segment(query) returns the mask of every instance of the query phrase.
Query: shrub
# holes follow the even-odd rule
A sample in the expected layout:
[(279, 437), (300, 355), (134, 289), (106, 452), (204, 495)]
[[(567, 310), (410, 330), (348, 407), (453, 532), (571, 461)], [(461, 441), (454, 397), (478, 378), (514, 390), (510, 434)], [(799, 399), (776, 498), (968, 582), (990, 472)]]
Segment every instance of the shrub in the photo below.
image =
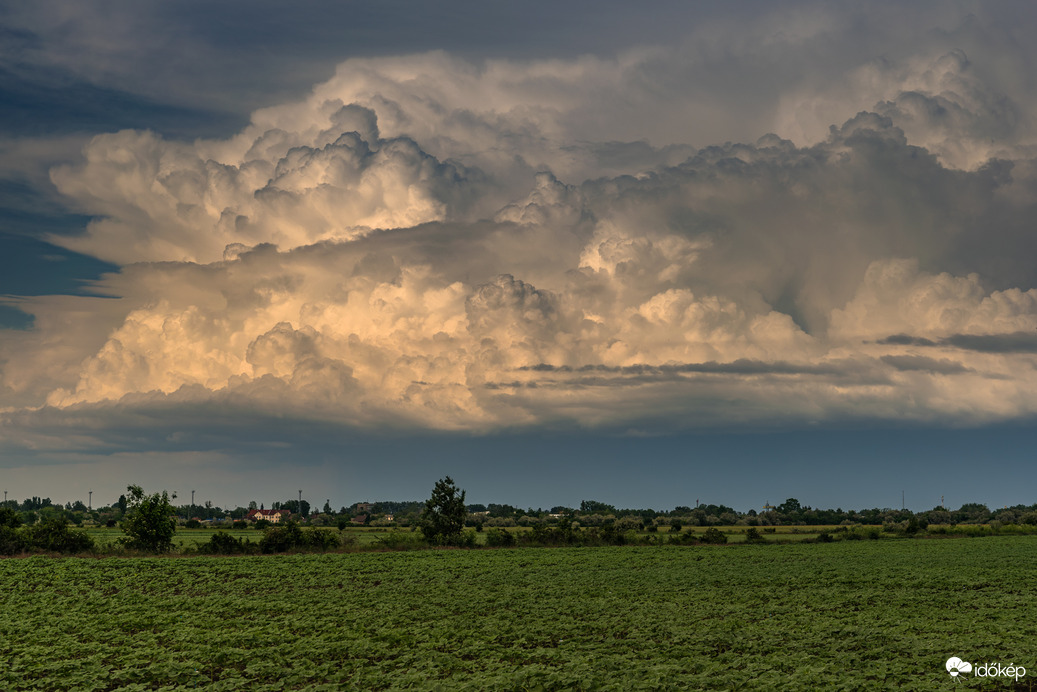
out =
[(9, 526), (4, 525), (0, 525), (0, 555), (6, 555), (8, 556), (23, 552), (27, 548), (26, 541), (18, 530)]
[(516, 542), (514, 534), (501, 528), (489, 528), (486, 532), (486, 545), (493, 547), (509, 547), (514, 546)]
[(341, 544), (339, 537), (336, 531), (326, 528), (315, 528), (305, 533), (304, 536), (306, 545), (311, 548), (322, 552), (339, 547)]
[(751, 543), (758, 543), (766, 541), (757, 528), (753, 527), (745, 531), (745, 536), (746, 542)]
[(290, 521), (282, 526), (277, 526), (267, 529), (259, 543), (259, 547), (262, 553), (267, 554), (285, 552), (305, 545), (305, 540), (302, 531), (294, 521)]
[(377, 539), (377, 545), (392, 550), (400, 550), (415, 549), (426, 545), (425, 541), (413, 533), (410, 534), (394, 530)]
[(27, 547), (48, 551), (64, 553), (76, 553), (88, 551), (94, 548), (94, 542), (86, 533), (69, 529), (67, 519), (60, 517), (51, 517), (27, 529), (26, 538)]
[(623, 532), (631, 530), (640, 531), (644, 526), (644, 522), (639, 516), (623, 516), (615, 522), (616, 529)]
[(246, 541), (242, 539), (236, 538), (227, 533), (222, 531), (218, 531), (206, 542), (199, 546), (199, 552), (210, 554), (239, 554), (251, 552), (253, 545), (250, 541)]
[(682, 524), (679, 522), (673, 522), (670, 526), (670, 533), (680, 533), (682, 530)]
[(626, 543), (624, 533), (618, 531), (614, 522), (608, 520), (601, 528), (601, 538), (606, 544), (613, 545), (622, 545)]
[(816, 540), (820, 543), (828, 543), (833, 542), (834, 538), (830, 533), (826, 532), (821, 532), (818, 536)]
[(200, 528), (201, 524), (197, 519), (189, 519), (185, 524), (185, 529), (195, 529)]
[(723, 544), (727, 543), (727, 535), (714, 527), (709, 527), (702, 535), (700, 539), (701, 543), (714, 544)]
[(690, 532), (686, 533), (682, 532), (670, 536), (668, 541), (672, 544), (689, 544), (695, 542), (695, 534)]

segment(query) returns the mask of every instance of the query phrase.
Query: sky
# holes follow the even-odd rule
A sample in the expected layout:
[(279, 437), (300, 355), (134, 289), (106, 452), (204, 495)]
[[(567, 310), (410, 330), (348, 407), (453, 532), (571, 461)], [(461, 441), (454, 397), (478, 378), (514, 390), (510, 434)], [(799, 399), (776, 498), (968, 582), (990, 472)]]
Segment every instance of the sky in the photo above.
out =
[(426, 498), (436, 480), (450, 474), (472, 501), (544, 508), (594, 499), (625, 508), (722, 503), (743, 511), (795, 497), (806, 506), (841, 508), (1034, 504), (1037, 402), (1037, 7), (1027, 2), (876, 2), (861, 6), (818, 2), (354, 2), (135, 2), (45, 1), (0, 4), (0, 481), (10, 496), (111, 502), (131, 483), (229, 506), (304, 497), (314, 504)]

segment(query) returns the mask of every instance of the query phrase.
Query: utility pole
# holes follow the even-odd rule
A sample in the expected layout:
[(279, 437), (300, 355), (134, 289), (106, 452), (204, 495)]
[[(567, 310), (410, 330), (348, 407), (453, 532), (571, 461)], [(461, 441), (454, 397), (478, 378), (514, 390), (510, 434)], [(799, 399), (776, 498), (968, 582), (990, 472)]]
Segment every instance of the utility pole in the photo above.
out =
[(92, 511), (92, 490), (88, 492), (88, 511)]
[(302, 516), (302, 503), (301, 505), (302, 500), (301, 497), (302, 491), (300, 488), (298, 492), (299, 494), (299, 501), (298, 508), (300, 516)]
[(190, 513), (193, 515), (195, 490), (191, 490), (191, 508)]
[(904, 490), (902, 490), (902, 511), (906, 508)]

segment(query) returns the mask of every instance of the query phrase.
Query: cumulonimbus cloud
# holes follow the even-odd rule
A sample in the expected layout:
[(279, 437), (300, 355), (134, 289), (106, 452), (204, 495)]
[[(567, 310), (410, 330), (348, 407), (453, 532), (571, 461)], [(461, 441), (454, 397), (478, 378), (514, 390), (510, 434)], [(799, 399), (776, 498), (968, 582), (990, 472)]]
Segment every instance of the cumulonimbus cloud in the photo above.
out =
[[(36, 331), (7, 356), (3, 382), (18, 405), (74, 411), (175, 402), (216, 401), (355, 425), (484, 430), (527, 425), (710, 425), (748, 421), (872, 418), (979, 421), (1032, 414), (1037, 407), (1030, 350), (978, 347), (1037, 329), (1037, 297), (1029, 253), (1037, 168), (1027, 155), (1007, 96), (994, 94), (959, 56), (908, 65), (899, 77), (906, 87), (836, 125), (821, 140), (801, 145), (769, 133), (755, 141), (693, 149), (632, 144), (627, 169), (591, 174), (595, 153), (628, 145), (581, 140), (573, 120), (593, 102), (591, 86), (636, 73), (629, 61), (476, 65), (440, 55), (347, 63), (307, 100), (255, 113), (250, 127), (228, 141), (170, 142), (148, 132), (122, 132), (95, 138), (80, 161), (54, 169), (52, 181), (80, 209), (96, 216), (85, 234), (62, 243), (124, 266), (95, 285), (107, 300), (105, 330), (66, 318), (53, 301), (28, 299), (20, 307), (37, 315)], [(1013, 158), (976, 160), (978, 148), (951, 148), (954, 136), (991, 138)], [(47, 372), (23, 350), (32, 341), (49, 345)], [(942, 107), (940, 138), (918, 123)]]

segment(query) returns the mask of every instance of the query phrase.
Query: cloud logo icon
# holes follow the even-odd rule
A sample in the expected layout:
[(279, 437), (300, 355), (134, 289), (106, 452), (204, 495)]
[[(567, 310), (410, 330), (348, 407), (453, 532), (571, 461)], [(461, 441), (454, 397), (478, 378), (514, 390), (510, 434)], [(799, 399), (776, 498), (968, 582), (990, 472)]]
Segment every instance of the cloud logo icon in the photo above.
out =
[(951, 657), (946, 662), (945, 667), (952, 677), (956, 677), (960, 674), (970, 673), (972, 671), (972, 667), (971, 663), (963, 661), (957, 657)]

